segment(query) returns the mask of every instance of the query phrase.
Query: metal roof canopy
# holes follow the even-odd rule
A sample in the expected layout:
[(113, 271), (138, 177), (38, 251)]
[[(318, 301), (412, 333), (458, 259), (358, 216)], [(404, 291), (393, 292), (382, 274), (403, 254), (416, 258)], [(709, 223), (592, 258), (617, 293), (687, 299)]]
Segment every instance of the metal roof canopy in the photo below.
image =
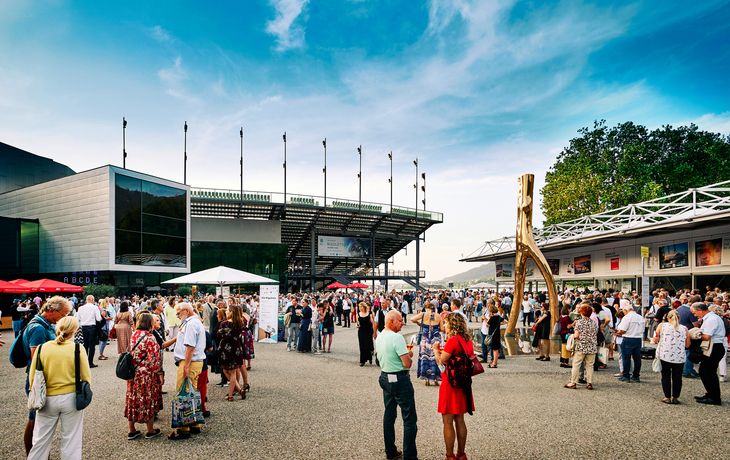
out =
[[(283, 194), (277, 193), (244, 191), (242, 200), (240, 191), (192, 188), (191, 193), (191, 217), (239, 218), (271, 220), (281, 220), (281, 241), (288, 246), (288, 263), (300, 261), (307, 267), (311, 264), (312, 232), (317, 235), (348, 236), (373, 239), (375, 265), (383, 263), (421, 235), (434, 224), (443, 223), (443, 214), (434, 212), (418, 210), (411, 208), (374, 203), (327, 197), (327, 207), (321, 197), (286, 194), (286, 206)], [(373, 258), (334, 258), (316, 256), (315, 261), (315, 270), (318, 277), (337, 275), (350, 276), (365, 275), (372, 266)], [(301, 277), (309, 277), (309, 271)]]
[[(730, 180), (634, 204), (534, 230), (535, 241), (541, 249), (561, 248), (567, 246), (578, 247), (592, 245), (601, 239), (628, 239), (652, 233), (664, 233), (667, 228), (681, 227), (682, 230), (720, 225), (730, 221)], [(472, 262), (492, 261), (515, 254), (515, 235), (486, 242), (482, 247), (459, 261)]]

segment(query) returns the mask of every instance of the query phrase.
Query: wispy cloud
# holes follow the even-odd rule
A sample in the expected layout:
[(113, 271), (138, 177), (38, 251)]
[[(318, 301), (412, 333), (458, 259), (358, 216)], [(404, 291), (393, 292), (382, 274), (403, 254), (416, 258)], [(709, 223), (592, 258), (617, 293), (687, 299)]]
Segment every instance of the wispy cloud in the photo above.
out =
[(277, 51), (284, 51), (294, 48), (302, 48), (305, 44), (305, 34), (304, 27), (299, 24), (295, 24), (295, 20), (299, 17), (309, 0), (270, 0), (270, 4), (276, 9), (276, 15), (275, 19), (268, 21), (266, 29), (267, 33), (276, 36), (277, 47)]
[(156, 40), (160, 42), (168, 42), (173, 41), (173, 39), (169, 32), (164, 29), (159, 25), (157, 25), (149, 29), (149, 34)]

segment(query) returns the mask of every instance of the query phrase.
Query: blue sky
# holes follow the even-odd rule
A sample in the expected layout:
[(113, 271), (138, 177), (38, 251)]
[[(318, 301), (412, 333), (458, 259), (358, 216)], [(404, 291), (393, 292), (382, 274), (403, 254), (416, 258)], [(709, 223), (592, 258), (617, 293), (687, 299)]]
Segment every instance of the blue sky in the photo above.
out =
[[(445, 223), (428, 232), (421, 260), (430, 280), (470, 268), (456, 260), (488, 241), (514, 232), (516, 178), (523, 173), (535, 173), (539, 186), (556, 156), (580, 128), (605, 118), (609, 125), (630, 121), (651, 127), (697, 123), (701, 129), (730, 134), (730, 5), (729, 1), (542, 2), (434, 0), (424, 2), (287, 0), (199, 2), (166, 1), (150, 2), (30, 1), (0, 2), (0, 141), (52, 158), (78, 171), (121, 162), (121, 117), (127, 117), (128, 168), (182, 182), (183, 121), (188, 121), (188, 183), (200, 187), (238, 188), (239, 127), (245, 129), (245, 189), (282, 191), (283, 131), (288, 136), (288, 192), (322, 195), (322, 138), (328, 140), (328, 196), (357, 199), (357, 146), (363, 145), (363, 200), (386, 203), (390, 200), (388, 151), (394, 151), (395, 203), (413, 206), (414, 157), (427, 174), (427, 208), (445, 213)], [(414, 269), (413, 251), (395, 256), (395, 269)]]

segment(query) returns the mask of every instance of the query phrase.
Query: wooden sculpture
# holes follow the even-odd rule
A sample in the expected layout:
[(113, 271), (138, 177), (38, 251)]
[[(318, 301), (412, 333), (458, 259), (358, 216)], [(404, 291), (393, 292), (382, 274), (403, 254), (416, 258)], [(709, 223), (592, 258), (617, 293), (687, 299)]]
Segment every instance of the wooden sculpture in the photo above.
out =
[(554, 279), (547, 261), (535, 242), (532, 229), (533, 192), (534, 184), (534, 174), (525, 174), (518, 179), (519, 188), (518, 197), (518, 212), (516, 236), (516, 252), (514, 298), (512, 310), (506, 330), (506, 336), (514, 336), (516, 323), (518, 319), (523, 296), (527, 261), (531, 257), (535, 262), (547, 284), (551, 316), (550, 330), (551, 334), (551, 346), (552, 352), (560, 348), (559, 336), (552, 336), (552, 330), (555, 323), (559, 318), (558, 303), (558, 297)]

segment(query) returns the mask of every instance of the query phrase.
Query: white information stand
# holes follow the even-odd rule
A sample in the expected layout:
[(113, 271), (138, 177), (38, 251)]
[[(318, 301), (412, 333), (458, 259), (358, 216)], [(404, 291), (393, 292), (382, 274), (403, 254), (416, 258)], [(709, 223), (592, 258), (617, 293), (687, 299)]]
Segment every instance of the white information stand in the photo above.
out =
[(259, 342), (264, 343), (277, 343), (278, 335), (278, 307), (279, 285), (260, 285), (260, 292), (259, 317), (259, 335)]

